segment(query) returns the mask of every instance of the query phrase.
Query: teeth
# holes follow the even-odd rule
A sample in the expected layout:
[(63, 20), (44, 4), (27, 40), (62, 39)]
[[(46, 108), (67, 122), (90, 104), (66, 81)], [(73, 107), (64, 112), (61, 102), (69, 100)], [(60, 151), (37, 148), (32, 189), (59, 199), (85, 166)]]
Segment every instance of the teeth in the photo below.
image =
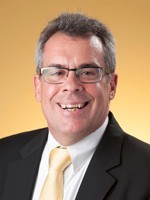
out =
[(71, 111), (75, 111), (79, 108), (70, 108), (67, 110)]
[(73, 110), (74, 111), (78, 109), (80, 109), (86, 104), (84, 103), (82, 104), (78, 104), (74, 105), (68, 104), (69, 105), (61, 104), (60, 106), (64, 109)]
[(66, 107), (66, 105), (62, 104), (60, 105), (64, 110)]

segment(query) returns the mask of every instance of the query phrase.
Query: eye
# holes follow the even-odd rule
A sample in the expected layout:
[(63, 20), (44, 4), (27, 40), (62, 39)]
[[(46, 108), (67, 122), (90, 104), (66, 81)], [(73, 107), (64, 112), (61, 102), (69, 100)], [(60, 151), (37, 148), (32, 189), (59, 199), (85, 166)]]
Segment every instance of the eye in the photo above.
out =
[(66, 71), (63, 69), (55, 69), (57, 68), (53, 69), (52, 68), (48, 70), (47, 75), (50, 76), (65, 76), (66, 75)]
[(87, 68), (89, 69), (82, 69), (80, 73), (81, 77), (82, 75), (85, 76), (94, 76), (99, 72), (95, 69), (89, 68), (91, 69)]
[(89, 71), (85, 71), (81, 74), (89, 75), (93, 75), (93, 72)]

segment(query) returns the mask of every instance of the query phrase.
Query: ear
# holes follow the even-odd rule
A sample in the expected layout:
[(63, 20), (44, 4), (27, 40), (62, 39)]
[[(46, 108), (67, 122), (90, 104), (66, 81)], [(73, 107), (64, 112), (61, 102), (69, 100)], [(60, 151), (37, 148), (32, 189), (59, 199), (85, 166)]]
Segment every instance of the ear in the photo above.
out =
[(116, 74), (111, 74), (110, 81), (110, 85), (109, 98), (110, 100), (114, 99), (116, 92), (118, 77), (118, 75)]
[(41, 102), (41, 81), (39, 76), (37, 75), (35, 75), (34, 78), (34, 87), (35, 93), (35, 97), (38, 102)]

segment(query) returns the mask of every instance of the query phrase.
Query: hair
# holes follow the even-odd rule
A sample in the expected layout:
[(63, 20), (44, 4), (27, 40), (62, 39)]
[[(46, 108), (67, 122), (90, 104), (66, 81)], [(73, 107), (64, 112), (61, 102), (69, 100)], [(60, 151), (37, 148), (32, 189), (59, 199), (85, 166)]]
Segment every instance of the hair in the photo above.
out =
[(101, 22), (95, 19), (87, 17), (86, 15), (78, 13), (63, 13), (53, 20), (49, 22), (40, 35), (36, 50), (36, 62), (37, 70), (42, 67), (43, 63), (43, 52), (45, 44), (49, 38), (53, 36), (54, 34), (58, 32), (74, 37), (78, 37), (89, 38), (89, 37), (94, 36), (98, 37), (102, 44), (104, 57), (105, 67), (112, 73), (115, 71), (116, 63), (115, 41), (113, 36), (109, 29)]

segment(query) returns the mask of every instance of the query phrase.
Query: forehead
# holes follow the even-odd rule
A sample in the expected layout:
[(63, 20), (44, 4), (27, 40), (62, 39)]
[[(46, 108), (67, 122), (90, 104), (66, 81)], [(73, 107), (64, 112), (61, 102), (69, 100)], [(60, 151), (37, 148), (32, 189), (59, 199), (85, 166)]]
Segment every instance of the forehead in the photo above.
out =
[(57, 60), (58, 62), (67, 59), (71, 61), (76, 60), (80, 61), (81, 60), (87, 60), (87, 62), (91, 62), (92, 60), (90, 59), (98, 59), (102, 60), (103, 54), (103, 47), (101, 41), (96, 36), (92, 36), (87, 38), (79, 37), (75, 37), (69, 36), (65, 34), (61, 33), (55, 33), (45, 44), (43, 54), (43, 63), (44, 65), (48, 65), (49, 63), (47, 62), (53, 62)]
[(100, 39), (101, 38), (97, 38), (99, 37), (92, 35), (94, 36), (86, 37), (70, 36), (66, 34), (58, 32), (59, 33), (55, 33), (52, 37), (49, 38), (45, 44), (44, 49), (44, 51), (47, 47), (48, 46), (53, 46), (53, 44), (60, 44), (68, 42), (73, 44), (73, 43), (84, 44), (88, 46), (96, 48), (100, 50), (102, 50), (103, 46), (102, 48), (102, 43)]

